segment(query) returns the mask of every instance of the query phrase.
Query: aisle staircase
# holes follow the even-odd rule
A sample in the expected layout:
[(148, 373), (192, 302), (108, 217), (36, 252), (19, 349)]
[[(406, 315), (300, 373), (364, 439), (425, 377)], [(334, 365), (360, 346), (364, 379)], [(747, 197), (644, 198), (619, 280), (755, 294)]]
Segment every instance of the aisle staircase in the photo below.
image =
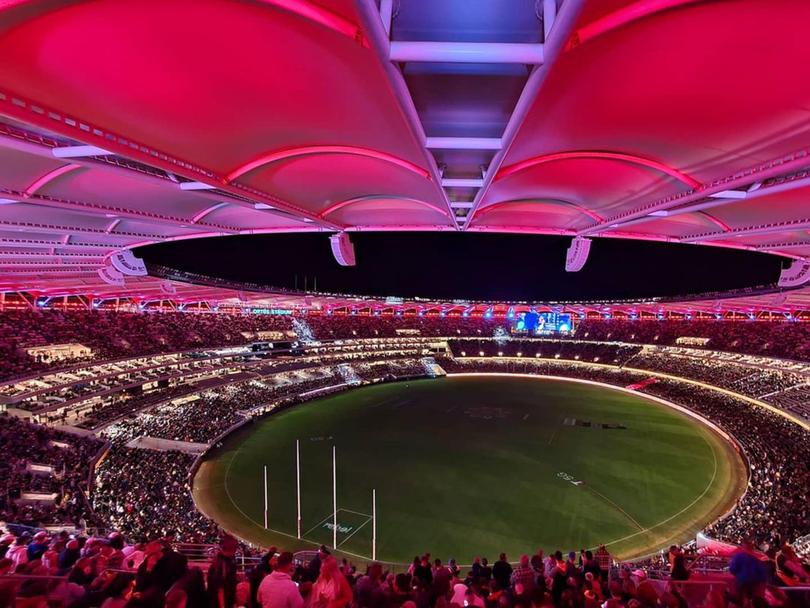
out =
[(347, 385), (357, 385), (361, 384), (362, 380), (353, 367), (347, 364), (342, 364), (337, 366), (338, 373)]
[(420, 361), (424, 368), (428, 376), (432, 377), (436, 377), (447, 376), (446, 372), (437, 362), (434, 357), (423, 357)]
[(296, 335), (300, 343), (306, 345), (317, 341), (311, 328), (305, 320), (294, 317), (292, 319), (292, 328)]

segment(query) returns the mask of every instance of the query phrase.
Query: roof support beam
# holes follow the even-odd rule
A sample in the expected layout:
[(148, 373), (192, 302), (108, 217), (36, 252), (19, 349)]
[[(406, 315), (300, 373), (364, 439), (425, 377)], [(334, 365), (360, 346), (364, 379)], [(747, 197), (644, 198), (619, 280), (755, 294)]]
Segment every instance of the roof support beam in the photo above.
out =
[(484, 180), (480, 178), (444, 178), (440, 181), (443, 187), (456, 187), (479, 188), (483, 187)]
[(557, 14), (557, 4), (556, 0), (543, 0), (543, 15), (544, 37), (544, 41), (548, 40), (549, 36)]
[[(564, 46), (584, 5), (585, 0), (566, 0), (557, 14), (555, 2), (544, 3), (544, 30), (549, 31), (543, 46), (543, 65), (536, 66), (530, 75), (523, 89), (502, 136), (502, 148), (497, 152), (484, 175), (484, 184), (475, 197), (474, 205), (467, 217), (473, 217), (476, 210), (485, 196), (493, 179), (498, 172), (519, 129), (535, 101), (551, 68), (561, 54)], [(472, 222), (468, 222), (465, 227), (467, 230)], [(554, 14), (550, 11), (554, 3)]]
[[(782, 191), (810, 184), (810, 180), (797, 179), (795, 186), (789, 186), (791, 181), (769, 187), (760, 185), (765, 181), (810, 167), (810, 148), (806, 148), (787, 156), (744, 171), (740, 171), (728, 177), (678, 195), (671, 196), (648, 203), (634, 209), (612, 217), (580, 231), (578, 235), (591, 235), (669, 215), (698, 211), (739, 201), (738, 195), (730, 192), (745, 191), (745, 201), (770, 193)], [(713, 198), (718, 194), (723, 198)]]
[(68, 146), (53, 148), (52, 151), (54, 157), (59, 158), (75, 158), (112, 155), (112, 153), (100, 147), (89, 145), (77, 145), (75, 146)]
[(708, 241), (723, 240), (739, 237), (776, 233), (781, 233), (793, 231), (798, 231), (810, 229), (810, 219), (798, 219), (796, 220), (736, 229), (726, 232), (718, 232), (695, 234), (686, 236), (680, 239), (680, 242), (687, 243), (700, 243)]
[(392, 41), (390, 45), (390, 60), (396, 62), (421, 62), (503, 64), (541, 65), (544, 61), (544, 46), (540, 43), (487, 43), (465, 42), (423, 41)]
[[(78, 233), (107, 235), (106, 229), (81, 226), (57, 224), (47, 224), (39, 222), (31, 222), (0, 219), (0, 230), (14, 230), (22, 232), (28, 232), (50, 234), (55, 234), (63, 236)], [(125, 231), (117, 234), (114, 236), (127, 237), (135, 237), (161, 241), (168, 237), (160, 234), (153, 234), (138, 232)]]
[(227, 183), (225, 177), (185, 160), (173, 157), (142, 142), (134, 141), (122, 134), (111, 132), (75, 116), (67, 116), (53, 108), (47, 108), (29, 100), (24, 96), (5, 90), (0, 90), (0, 114), (91, 145), (99, 144), (113, 153), (180, 176), (212, 186), (227, 193), (256, 202), (262, 202), (289, 213), (298, 218), (307, 218), (326, 230), (340, 230), (344, 227), (319, 217), (315, 213), (255, 188), (244, 185)]
[[(296, 215), (285, 211), (276, 211), (269, 205), (251, 202), (241, 195), (237, 197), (228, 192), (210, 192), (216, 190), (215, 186), (198, 182), (185, 182), (190, 185), (180, 189), (193, 190), (196, 197), (210, 199), (216, 202), (227, 201), (231, 204), (247, 209), (256, 210), (260, 209), (273, 215), (293, 219), (299, 219)], [(143, 181), (164, 185), (167, 179), (150, 173), (133, 170), (124, 165), (112, 162), (116, 159), (105, 159), (97, 157), (81, 157), (75, 159), (72, 164), (103, 171), (107, 171)], [(0, 147), (6, 148), (33, 155), (43, 158), (50, 158), (54, 149), (44, 145), (17, 139), (0, 133)], [(171, 171), (163, 171), (169, 181), (179, 185), (179, 181)], [(3, 204), (4, 199), (0, 198), (0, 205), (21, 202), (13, 200)]]
[(804, 248), (810, 248), (810, 240), (804, 240), (802, 241), (794, 241), (771, 243), (756, 245), (754, 249), (767, 251), (774, 250), (799, 249)]
[(104, 257), (86, 258), (82, 258), (78, 260), (68, 258), (62, 259), (58, 255), (50, 257), (54, 259), (24, 260), (17, 258), (7, 258), (0, 254), (0, 260), (4, 260), (2, 263), (3, 272), (15, 268), (26, 268), (35, 273), (41, 271), (37, 269), (48, 270), (58, 267), (70, 267), (95, 268), (103, 262)]
[(365, 36), (359, 25), (347, 19), (340, 14), (323, 7), (310, 0), (261, 0), (265, 3), (314, 23), (332, 30), (353, 40), (364, 47), (368, 46)]
[[(94, 253), (90, 252), (84, 253), (51, 253), (47, 251), (0, 251), (0, 259), (14, 259), (29, 260), (32, 258), (45, 258), (50, 259), (55, 258), (96, 260), (102, 260), (106, 257), (104, 253)], [(6, 246), (1, 241), (0, 246)]]
[(386, 34), (390, 37), (393, 13), (393, 0), (381, 0), (380, 5), (380, 16)]
[(179, 185), (181, 190), (185, 191), (189, 191), (206, 190), (216, 189), (215, 185), (209, 183), (205, 183), (197, 181), (193, 181), (189, 182), (181, 182)]
[(423, 144), (426, 139), (426, 134), (401, 70), (389, 61), (390, 53), (390, 36), (382, 24), (376, 3), (372, 0), (354, 0), (361, 23), (369, 39), (370, 45), (380, 63), (381, 67), (386, 75), (393, 94), (399, 103), (404, 117), (417, 141), (421, 144), (421, 149), (430, 177), (431, 182), (435, 184), (438, 195), (446, 207), (451, 218), (452, 228), (458, 231), (459, 227), (455, 220), (446, 191), (441, 186), (441, 175), (434, 157)]
[(109, 250), (120, 249), (127, 245), (119, 244), (95, 243), (67, 243), (49, 240), (33, 239), (22, 237), (18, 239), (3, 236), (0, 240), (0, 246), (5, 247), (41, 249), (54, 249), (77, 250), (98, 249)]
[(591, 159), (621, 162), (643, 166), (667, 175), (693, 188), (697, 188), (701, 186), (700, 182), (678, 170), (663, 163), (650, 159), (627, 153), (608, 151), (594, 151), (585, 150), (579, 151), (562, 152), (547, 154), (532, 158), (501, 168), (494, 179), (499, 180), (533, 167), (552, 162), (582, 159)]
[[(33, 204), (39, 206), (62, 209), (84, 213), (97, 217), (101, 215), (108, 217), (125, 218), (142, 223), (153, 224), (160, 226), (173, 225), (182, 228), (193, 228), (192, 224), (209, 228), (222, 232), (237, 233), (240, 229), (225, 225), (200, 223), (197, 218), (186, 219), (119, 208), (107, 205), (91, 204), (32, 194), (22, 196), (0, 190), (0, 194), (8, 200), (16, 200), (21, 203)], [(203, 217), (215, 209), (209, 206), (204, 211)], [(219, 203), (213, 207), (221, 206), (228, 203)]]
[(426, 137), (426, 148), (431, 149), (460, 150), (500, 150), (502, 144), (500, 138), (468, 137)]

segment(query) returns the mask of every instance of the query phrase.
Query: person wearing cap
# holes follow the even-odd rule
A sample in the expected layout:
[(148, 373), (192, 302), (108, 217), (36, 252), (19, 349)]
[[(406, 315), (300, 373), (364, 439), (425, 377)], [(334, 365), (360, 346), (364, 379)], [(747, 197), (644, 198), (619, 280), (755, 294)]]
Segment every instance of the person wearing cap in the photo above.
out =
[(279, 556), (274, 570), (261, 581), (257, 594), (257, 599), (263, 608), (303, 608), (304, 602), (296, 584), (292, 581), (291, 574), (293, 570), (293, 555), (289, 552), (284, 552)]
[(455, 558), (450, 558), (448, 562), (447, 569), (451, 574), (453, 578), (458, 578), (461, 571), (459, 567)]
[[(157, 603), (162, 604), (162, 599), (166, 592), (185, 574), (187, 570), (185, 557), (175, 553), (160, 540), (155, 540), (148, 543), (144, 549), (145, 559), (138, 568), (136, 576), (135, 598), (142, 602), (142, 605), (151, 606)], [(181, 561), (173, 557), (182, 558), (182, 571), (180, 567)]]
[(33, 535), (33, 541), (29, 543), (27, 549), (28, 561), (34, 561), (40, 559), (48, 548), (48, 534), (44, 531), (40, 531)]

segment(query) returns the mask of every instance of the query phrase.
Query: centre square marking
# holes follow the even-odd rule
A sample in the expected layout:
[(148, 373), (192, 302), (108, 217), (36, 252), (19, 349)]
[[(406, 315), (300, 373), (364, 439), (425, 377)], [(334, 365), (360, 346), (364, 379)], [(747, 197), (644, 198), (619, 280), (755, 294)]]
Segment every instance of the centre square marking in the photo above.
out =
[(331, 544), (333, 537), (333, 531), (337, 529), (338, 547), (353, 537), (372, 521), (372, 516), (366, 513), (343, 508), (339, 508), (337, 512), (337, 527), (334, 521), (334, 514), (330, 513), (306, 531), (302, 537), (320, 544)]

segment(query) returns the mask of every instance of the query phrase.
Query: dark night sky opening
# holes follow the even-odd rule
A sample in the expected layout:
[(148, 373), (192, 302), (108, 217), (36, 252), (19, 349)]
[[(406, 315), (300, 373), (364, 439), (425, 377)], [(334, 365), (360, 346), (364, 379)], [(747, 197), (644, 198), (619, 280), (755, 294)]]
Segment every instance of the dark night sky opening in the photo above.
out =
[(135, 251), (148, 262), (237, 281), (251, 281), (277, 287), (292, 288), (303, 288), (305, 275), (310, 290), (316, 276), (318, 291), (384, 296), (510, 300), (576, 300), (629, 298), (676, 295), (745, 287), (775, 282), (784, 260), (771, 255), (713, 247), (615, 239), (594, 239), (589, 260), (580, 273), (567, 273), (564, 269), (565, 253), (571, 238), (529, 235), (417, 232), (387, 233), (351, 233), (358, 265), (352, 268), (340, 267), (331, 255), (327, 234), (289, 234), (237, 236), (186, 240), (147, 246)]

